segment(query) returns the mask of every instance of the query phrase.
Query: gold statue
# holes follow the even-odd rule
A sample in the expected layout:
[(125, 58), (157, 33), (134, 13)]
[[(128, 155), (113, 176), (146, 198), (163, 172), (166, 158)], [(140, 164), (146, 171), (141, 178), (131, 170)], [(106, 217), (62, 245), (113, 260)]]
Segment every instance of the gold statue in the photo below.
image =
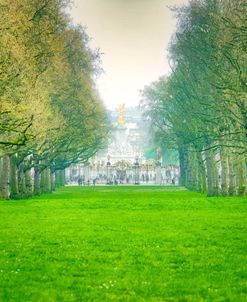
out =
[(125, 104), (121, 104), (123, 105), (120, 105), (118, 111), (119, 114), (118, 119), (118, 125), (120, 126), (124, 126), (125, 124)]

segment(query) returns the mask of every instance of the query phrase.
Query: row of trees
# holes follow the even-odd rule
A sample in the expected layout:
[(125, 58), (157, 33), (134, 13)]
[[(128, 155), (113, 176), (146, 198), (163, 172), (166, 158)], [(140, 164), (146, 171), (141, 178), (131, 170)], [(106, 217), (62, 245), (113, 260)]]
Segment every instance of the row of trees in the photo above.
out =
[(89, 39), (82, 27), (73, 26), (65, 12), (68, 3), (64, 0), (0, 0), (0, 166), (0, 195), (5, 198), (18, 198), (44, 192), (51, 192), (55, 186), (64, 185), (64, 169), (73, 163), (80, 161), (86, 161), (102, 146), (107, 130), (107, 123), (105, 110), (95, 89), (94, 80), (100, 70), (99, 65), (99, 53), (90, 49), (88, 45)]
[(169, 58), (172, 71), (169, 77), (164, 77), (144, 89), (143, 94), (144, 104), (148, 114), (151, 118), (157, 143), (165, 149), (169, 146), (178, 149), (181, 175), (180, 183), (188, 188), (202, 192), (207, 192), (208, 196), (223, 195), (246, 195), (247, 126), (247, 6), (245, 0), (194, 0), (181, 9), (174, 9), (178, 18), (178, 28), (172, 39), (169, 49)]

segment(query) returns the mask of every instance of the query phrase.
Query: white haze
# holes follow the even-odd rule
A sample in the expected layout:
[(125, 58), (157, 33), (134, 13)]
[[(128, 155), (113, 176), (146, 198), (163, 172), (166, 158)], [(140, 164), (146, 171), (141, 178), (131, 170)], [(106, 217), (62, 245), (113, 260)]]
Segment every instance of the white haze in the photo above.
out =
[(172, 11), (167, 7), (170, 6), (185, 4), (189, 1), (183, 0), (75, 0), (70, 13), (75, 22), (87, 27), (87, 32), (92, 39), (91, 43), (92, 47), (99, 47), (103, 54), (102, 59), (102, 66), (105, 72), (97, 81), (97, 84), (100, 95), (107, 107), (111, 109), (116, 108), (119, 104), (124, 103), (128, 106), (137, 105), (140, 99), (139, 91), (146, 85), (157, 79), (161, 76), (169, 72), (169, 65), (167, 59), (167, 48), (172, 34), (175, 30), (176, 26), (176, 20)]

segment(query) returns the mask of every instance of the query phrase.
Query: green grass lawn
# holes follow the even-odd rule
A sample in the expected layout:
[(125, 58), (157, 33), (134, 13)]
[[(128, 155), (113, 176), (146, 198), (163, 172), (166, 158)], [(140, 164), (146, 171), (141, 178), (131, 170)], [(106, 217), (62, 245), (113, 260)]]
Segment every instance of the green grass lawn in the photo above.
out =
[(207, 198), (203, 195), (186, 191), (180, 188), (142, 187), (68, 187), (60, 189), (56, 193), (29, 200), (9, 201), (0, 201), (0, 301), (46, 301), (170, 301), (247, 301), (247, 198)]

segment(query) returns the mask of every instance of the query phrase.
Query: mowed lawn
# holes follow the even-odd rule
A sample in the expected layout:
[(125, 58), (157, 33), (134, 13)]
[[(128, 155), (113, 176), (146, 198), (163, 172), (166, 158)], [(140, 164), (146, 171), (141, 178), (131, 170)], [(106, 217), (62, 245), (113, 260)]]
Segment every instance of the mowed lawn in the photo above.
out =
[(170, 301), (247, 301), (247, 198), (207, 198), (203, 195), (186, 191), (181, 188), (142, 187), (67, 187), (58, 190), (56, 193), (29, 200), (9, 201), (0, 201), (0, 301), (46, 301)]

